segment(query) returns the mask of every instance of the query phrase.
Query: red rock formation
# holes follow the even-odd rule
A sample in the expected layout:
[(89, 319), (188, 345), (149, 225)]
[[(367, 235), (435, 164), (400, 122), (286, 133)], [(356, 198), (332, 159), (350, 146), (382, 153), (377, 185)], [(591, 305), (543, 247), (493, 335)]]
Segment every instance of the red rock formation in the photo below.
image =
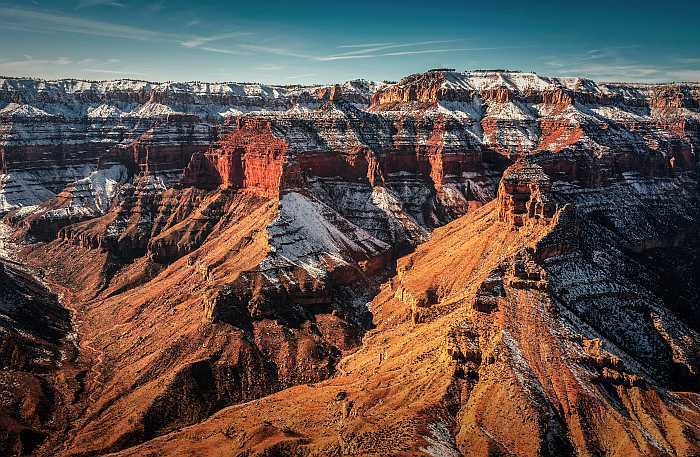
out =
[(559, 90), (543, 91), (541, 95), (541, 102), (545, 105), (553, 105), (562, 108), (569, 106), (573, 104), (573, 100), (571, 94), (564, 90), (558, 89)]
[(385, 109), (398, 103), (417, 103), (424, 107), (436, 105), (439, 97), (438, 94), (441, 90), (441, 86), (444, 80), (444, 74), (441, 72), (430, 72), (428, 73), (413, 75), (403, 79), (400, 84), (391, 86), (374, 94), (371, 102), (370, 109), (375, 110)]
[(272, 125), (269, 121), (254, 119), (238, 119), (235, 131), (222, 139), (217, 148), (193, 159), (186, 169), (182, 180), (183, 184), (210, 187), (215, 183), (223, 188), (246, 189), (268, 197), (279, 196), (281, 186), (283, 166), (286, 158), (287, 145), (285, 141), (273, 136)]
[(499, 103), (506, 103), (510, 101), (513, 97), (512, 91), (505, 87), (500, 87), (493, 89), (485, 89), (480, 92), (481, 99), (487, 102), (489, 101)]
[(553, 218), (556, 210), (556, 205), (550, 198), (551, 184), (550, 179), (538, 165), (521, 162), (517, 162), (505, 171), (500, 183), (498, 193), (498, 214), (501, 221), (511, 224), (515, 227), (520, 227), (530, 223), (536, 223), (540, 222), (547, 223)]
[(541, 133), (538, 149), (543, 150), (558, 151), (569, 146), (576, 144), (585, 134), (580, 125), (570, 120), (542, 120), (539, 125)]

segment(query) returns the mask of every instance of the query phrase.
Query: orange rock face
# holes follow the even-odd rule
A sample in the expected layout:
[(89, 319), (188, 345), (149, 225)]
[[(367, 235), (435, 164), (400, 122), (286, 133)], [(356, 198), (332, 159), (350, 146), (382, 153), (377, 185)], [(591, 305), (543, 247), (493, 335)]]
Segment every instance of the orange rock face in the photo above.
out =
[(184, 184), (211, 186), (217, 184), (224, 188), (240, 189), (244, 188), (256, 192), (261, 195), (272, 197), (279, 196), (281, 185), (283, 165), (286, 157), (287, 144), (273, 135), (270, 123), (259, 120), (240, 120), (235, 131), (222, 139), (216, 149), (204, 153), (202, 157), (193, 158), (192, 162), (185, 171)]
[(516, 227), (520, 227), (530, 222), (536, 223), (540, 221), (547, 224), (552, 219), (557, 207), (550, 197), (551, 181), (540, 166), (532, 164), (525, 164), (521, 162), (514, 165), (505, 172), (500, 184), (498, 194), (498, 211), (500, 220), (511, 224)]
[(541, 121), (540, 128), (542, 132), (540, 143), (538, 147), (543, 150), (559, 151), (562, 149), (575, 144), (584, 136), (584, 133), (579, 125), (573, 125), (569, 122), (563, 121)]
[(379, 92), (372, 97), (371, 108), (376, 109), (381, 109), (398, 103), (413, 102), (426, 106), (433, 105), (437, 103), (441, 85), (444, 80), (443, 72), (431, 72), (426, 74), (414, 75), (406, 79), (402, 85), (393, 87)]

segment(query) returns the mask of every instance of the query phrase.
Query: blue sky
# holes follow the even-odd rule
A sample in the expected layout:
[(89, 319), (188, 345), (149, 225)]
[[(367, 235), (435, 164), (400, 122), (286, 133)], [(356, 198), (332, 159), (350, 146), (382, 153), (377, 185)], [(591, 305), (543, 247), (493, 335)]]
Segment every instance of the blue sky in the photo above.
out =
[(449, 67), (458, 69), (503, 68), (532, 71), (551, 76), (583, 76), (605, 81), (700, 81), (700, 1), (582, 1), (574, 2), (526, 1), (377, 1), (208, 1), (190, 2), (175, 0), (28, 0), (8, 3), (0, 0), (0, 74), (9, 76), (72, 77), (95, 79), (129, 78), (155, 80), (254, 81), (285, 84), (327, 83), (357, 78), (393, 80), (434, 67)]

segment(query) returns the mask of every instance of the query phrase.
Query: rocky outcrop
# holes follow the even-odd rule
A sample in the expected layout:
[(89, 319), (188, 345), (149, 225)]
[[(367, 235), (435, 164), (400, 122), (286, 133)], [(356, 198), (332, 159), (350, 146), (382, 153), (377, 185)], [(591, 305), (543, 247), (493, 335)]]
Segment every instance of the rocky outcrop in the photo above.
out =
[(393, 85), (379, 91), (372, 96), (371, 109), (376, 110), (407, 103), (426, 108), (436, 105), (439, 97), (441, 98), (445, 96), (445, 92), (440, 92), (442, 84), (445, 80), (444, 73), (439, 71), (413, 75), (403, 79), (399, 84)]
[[(22, 206), (39, 204), (95, 170), (122, 163), (132, 175), (149, 174), (161, 177), (168, 187), (181, 183), (210, 189), (222, 185), (243, 186), (236, 162), (238, 155), (251, 157), (249, 171), (257, 166), (252, 157), (267, 154), (260, 146), (252, 146), (256, 134), (267, 128), (269, 137), (288, 143), (283, 176), (293, 188), (307, 177), (361, 179), (412, 195), (400, 196), (420, 225), (429, 226), (443, 223), (496, 196), (495, 175), (515, 159), (537, 150), (588, 152), (609, 163), (597, 170), (603, 176), (592, 176), (588, 169), (579, 170), (581, 179), (598, 182), (632, 169), (659, 175), (670, 169), (691, 169), (698, 163), (693, 152), (700, 140), (700, 122), (697, 117), (697, 86), (692, 84), (656, 85), (597, 84), (588, 80), (547, 78), (535, 74), (503, 71), (454, 72), (441, 69), (408, 77), (396, 84), (374, 84), (362, 81), (312, 88), (222, 84), (158, 84), (130, 81), (99, 83), (68, 81), (41, 84), (30, 80), (4, 80), (0, 97), (4, 118), (0, 148), (4, 172), (0, 200), (3, 213)], [(276, 183), (250, 182), (265, 193), (275, 192)], [(227, 150), (219, 144), (229, 134), (233, 136)], [(254, 147), (260, 149), (247, 155), (234, 152)], [(259, 166), (280, 165), (267, 157)], [(374, 101), (365, 112), (370, 93)], [(277, 171), (265, 179), (276, 180)], [(216, 154), (228, 157), (214, 160)]]
[(272, 122), (261, 119), (244, 119), (238, 119), (234, 132), (224, 137), (218, 144), (216, 148), (204, 154), (193, 157), (184, 173), (181, 184), (209, 188), (217, 187), (249, 190), (268, 197), (278, 197), (280, 193), (284, 162), (285, 162), (287, 145), (285, 141), (275, 136), (272, 131)]
[(205, 216), (195, 218), (199, 226), (210, 226), (217, 221), (216, 195), (207, 199), (204, 192), (191, 189), (180, 191), (173, 189), (167, 189), (162, 179), (151, 175), (138, 177), (132, 184), (126, 184), (120, 187), (116, 205), (103, 216), (65, 227), (58, 232), (58, 239), (90, 249), (104, 250), (126, 262), (146, 254), (151, 240), (158, 253), (154, 255), (159, 259), (162, 253), (164, 259), (173, 258), (165, 254), (164, 239), (156, 240), (162, 232), (172, 228), (190, 216), (203, 204), (202, 214), (210, 214), (214, 222), (209, 222)]
[(520, 227), (529, 223), (548, 223), (554, 217), (556, 210), (556, 204), (551, 197), (551, 181), (540, 166), (528, 163), (518, 162), (505, 171), (500, 184), (498, 194), (498, 208), (500, 220), (513, 225), (515, 227)]

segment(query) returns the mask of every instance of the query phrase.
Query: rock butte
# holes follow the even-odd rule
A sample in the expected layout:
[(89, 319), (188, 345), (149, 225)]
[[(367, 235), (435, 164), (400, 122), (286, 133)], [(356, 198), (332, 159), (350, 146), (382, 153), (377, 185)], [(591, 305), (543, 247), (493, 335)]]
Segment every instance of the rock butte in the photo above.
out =
[(430, 71), (391, 84), (354, 81), (327, 87), (271, 86), (252, 84), (0, 79), (0, 253), (4, 258), (0, 272), (0, 453), (38, 455), (293, 455), (304, 456), (613, 455), (694, 455), (700, 452), (700, 341), (698, 149), (700, 145), (700, 84), (610, 84), (503, 71)]

